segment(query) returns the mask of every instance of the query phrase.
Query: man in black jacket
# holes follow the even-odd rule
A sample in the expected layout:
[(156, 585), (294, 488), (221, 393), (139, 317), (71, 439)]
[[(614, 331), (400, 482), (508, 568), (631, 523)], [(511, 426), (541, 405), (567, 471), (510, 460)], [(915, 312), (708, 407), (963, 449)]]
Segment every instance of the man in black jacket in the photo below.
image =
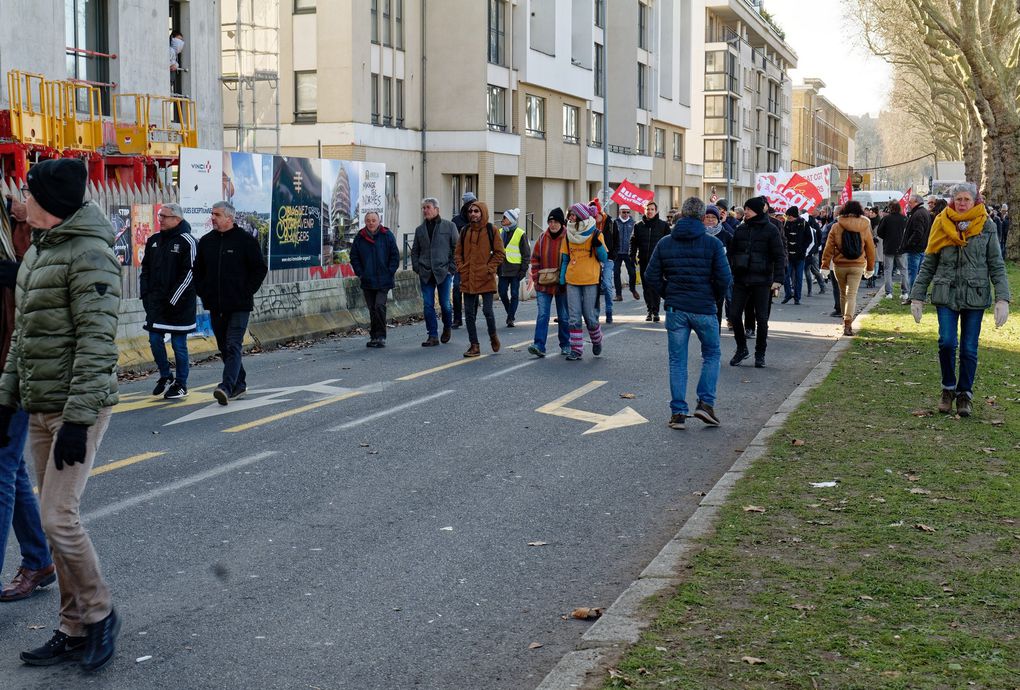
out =
[(909, 304), (909, 290), (917, 276), (927, 246), (930, 229), (933, 221), (932, 217), (920, 195), (912, 195), (908, 203), (909, 210), (900, 248), (906, 258), (908, 295), (903, 295), (901, 303), (905, 305)]
[(783, 305), (794, 299), (797, 306), (801, 303), (802, 289), (807, 255), (811, 251), (813, 243), (813, 234), (807, 224), (800, 216), (799, 208), (791, 205), (786, 212), (786, 221), (783, 228), (788, 260), (785, 275), (785, 292)]
[(194, 270), (197, 291), (210, 315), (211, 324), (224, 365), (222, 380), (212, 394), (220, 405), (226, 405), (228, 400), (242, 395), (246, 389), (246, 373), (241, 361), (243, 339), (254, 304), (253, 298), (268, 272), (258, 241), (234, 223), (235, 209), (229, 202), (221, 201), (213, 204), (212, 221), (214, 230), (199, 240)]
[(754, 197), (744, 204), (744, 221), (735, 231), (728, 257), (734, 279), (730, 316), (738, 349), (730, 361), (730, 366), (737, 366), (749, 356), (747, 346), (745, 328), (742, 317), (749, 302), (755, 305), (756, 335), (755, 368), (764, 368), (771, 297), (783, 285), (786, 252), (781, 235), (772, 224), (766, 214), (768, 201), (763, 197)]
[(881, 241), (882, 250), (884, 257), (885, 279), (885, 297), (889, 299), (893, 298), (893, 277), (897, 267), (900, 271), (900, 292), (901, 300), (909, 295), (909, 287), (907, 273), (902, 248), (907, 221), (897, 200), (888, 204), (885, 216), (880, 221), (875, 234)]
[[(147, 239), (140, 272), (140, 294), (146, 314), (145, 330), (149, 332), (150, 347), (161, 376), (151, 394), (169, 399), (179, 399), (188, 396), (187, 384), (189, 369), (187, 334), (196, 329), (196, 296), (193, 275), (193, 264), (198, 244), (191, 234), (190, 225), (183, 218), (183, 211), (177, 203), (163, 204), (158, 213), (160, 231)], [(165, 337), (168, 333), (170, 338), (175, 360), (176, 377), (171, 377), (171, 366), (166, 354)]]
[(660, 305), (661, 299), (654, 286), (650, 286), (644, 279), (644, 273), (651, 260), (652, 253), (659, 240), (668, 235), (670, 231), (669, 225), (659, 217), (656, 202), (649, 202), (645, 209), (644, 219), (635, 225), (630, 252), (631, 258), (637, 262), (641, 279), (647, 310), (646, 321), (660, 322)]

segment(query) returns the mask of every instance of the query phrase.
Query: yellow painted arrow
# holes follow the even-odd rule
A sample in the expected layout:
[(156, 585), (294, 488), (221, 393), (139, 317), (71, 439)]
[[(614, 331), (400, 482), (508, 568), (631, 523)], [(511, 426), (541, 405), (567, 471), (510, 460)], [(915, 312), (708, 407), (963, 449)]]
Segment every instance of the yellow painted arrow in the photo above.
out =
[(606, 384), (608, 382), (595, 380), (541, 407), (537, 408), (537, 412), (594, 424), (595, 425), (582, 434), (591, 434), (645, 423), (649, 421), (629, 406), (612, 415), (607, 415), (570, 408), (565, 406)]

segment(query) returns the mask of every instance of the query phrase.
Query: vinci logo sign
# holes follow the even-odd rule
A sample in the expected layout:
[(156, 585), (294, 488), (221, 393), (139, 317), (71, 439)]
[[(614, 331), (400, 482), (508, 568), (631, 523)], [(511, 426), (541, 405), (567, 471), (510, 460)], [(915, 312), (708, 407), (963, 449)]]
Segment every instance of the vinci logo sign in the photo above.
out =
[(212, 164), (210, 160), (207, 160), (203, 163), (199, 162), (195, 162), (191, 163), (191, 169), (197, 172), (202, 173), (209, 174), (212, 170)]

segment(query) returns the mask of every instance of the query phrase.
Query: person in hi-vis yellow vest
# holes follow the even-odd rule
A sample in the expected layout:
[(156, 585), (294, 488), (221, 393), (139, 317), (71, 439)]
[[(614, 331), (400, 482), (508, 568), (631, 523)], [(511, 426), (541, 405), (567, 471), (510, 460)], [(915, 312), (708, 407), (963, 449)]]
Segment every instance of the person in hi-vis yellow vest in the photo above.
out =
[(531, 250), (529, 241), (523, 228), (517, 227), (521, 209), (514, 208), (504, 211), (501, 224), (501, 236), (505, 251), (505, 259), (498, 271), (498, 294), (507, 314), (506, 323), (507, 327), (515, 327), (515, 319), (518, 306), (521, 281), (526, 277), (530, 261)]

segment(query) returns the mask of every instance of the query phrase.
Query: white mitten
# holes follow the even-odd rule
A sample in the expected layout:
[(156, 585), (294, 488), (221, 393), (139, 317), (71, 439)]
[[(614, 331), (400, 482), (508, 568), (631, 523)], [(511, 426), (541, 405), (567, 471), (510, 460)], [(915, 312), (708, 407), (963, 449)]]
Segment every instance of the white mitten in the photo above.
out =
[(916, 323), (920, 323), (921, 322), (923, 306), (923, 301), (919, 300), (911, 300), (911, 313)]
[(994, 311), (994, 320), (996, 328), (1000, 328), (1006, 323), (1009, 312), (1009, 302), (1003, 300), (999, 300), (995, 302)]

